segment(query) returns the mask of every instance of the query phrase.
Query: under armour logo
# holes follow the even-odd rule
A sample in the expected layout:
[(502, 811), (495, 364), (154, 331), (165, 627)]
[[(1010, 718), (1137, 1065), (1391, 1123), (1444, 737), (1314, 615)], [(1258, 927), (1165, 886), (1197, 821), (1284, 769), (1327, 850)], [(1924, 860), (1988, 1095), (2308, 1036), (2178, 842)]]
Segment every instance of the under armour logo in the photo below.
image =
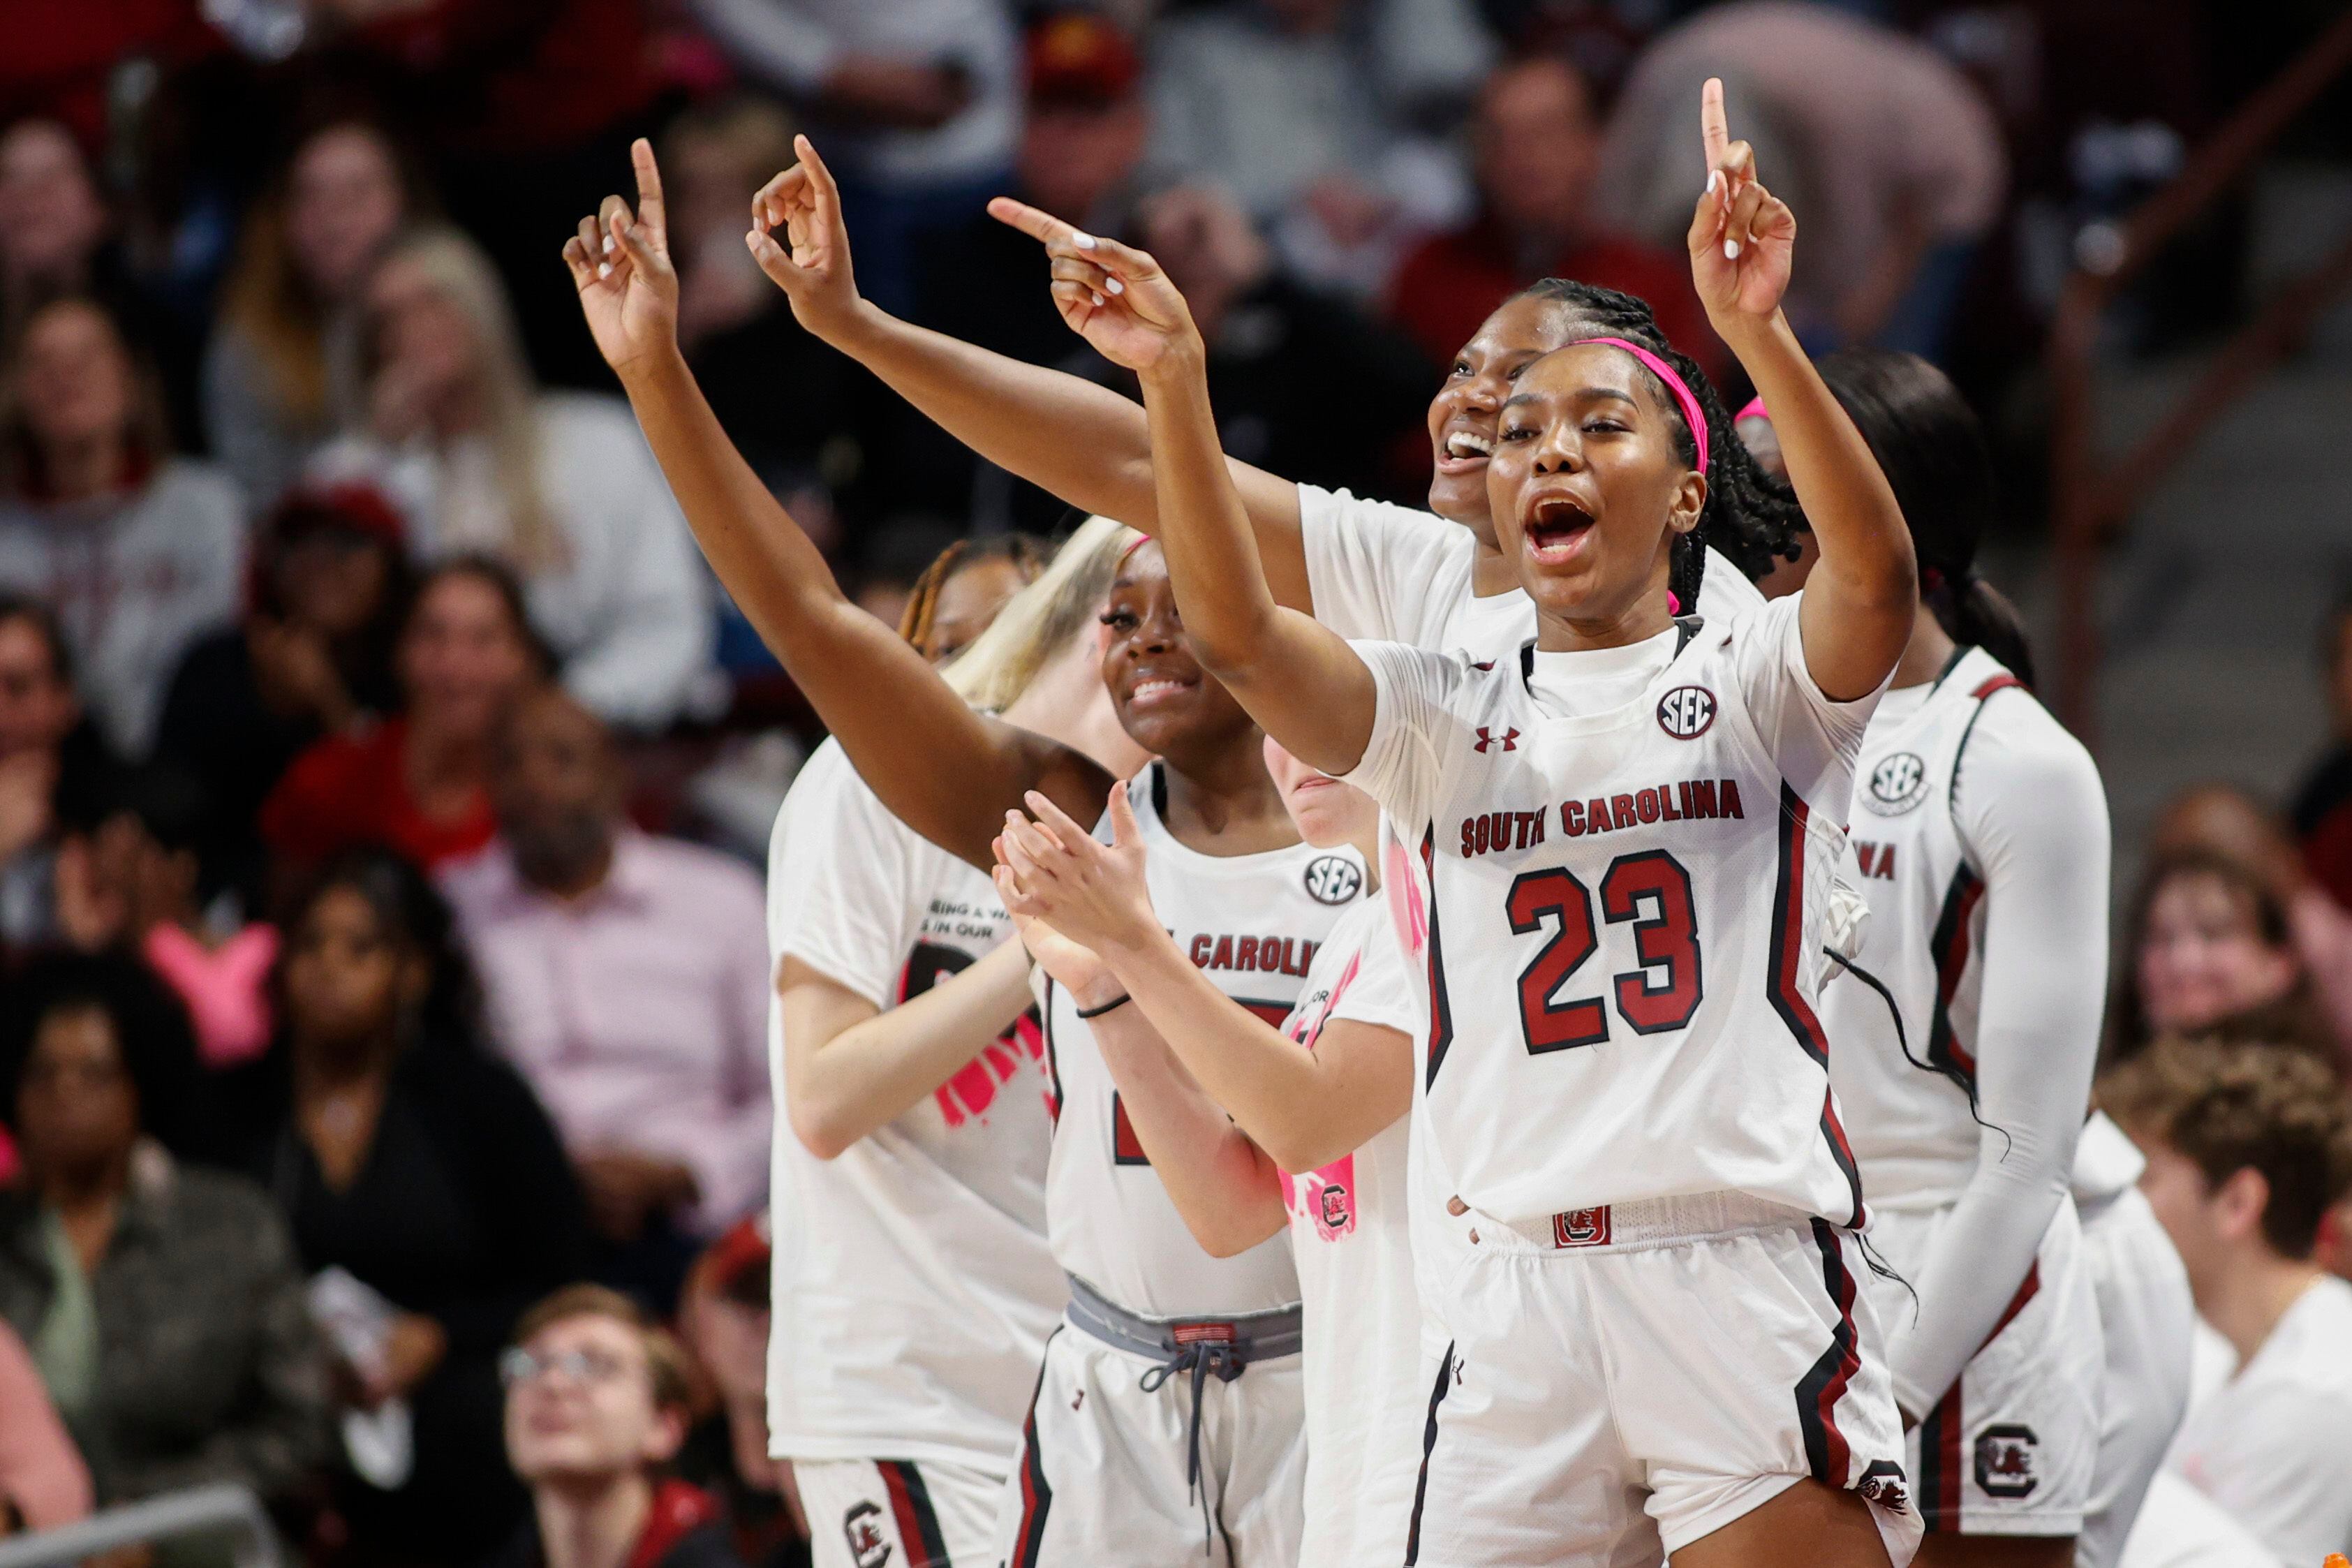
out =
[(1520, 732), (1514, 728), (1508, 728), (1504, 735), (1498, 738), (1491, 735), (1489, 728), (1485, 725), (1477, 728), (1477, 741), (1474, 749), (1480, 753), (1486, 753), (1493, 744), (1498, 744), (1504, 752), (1516, 751), (1516, 740)]

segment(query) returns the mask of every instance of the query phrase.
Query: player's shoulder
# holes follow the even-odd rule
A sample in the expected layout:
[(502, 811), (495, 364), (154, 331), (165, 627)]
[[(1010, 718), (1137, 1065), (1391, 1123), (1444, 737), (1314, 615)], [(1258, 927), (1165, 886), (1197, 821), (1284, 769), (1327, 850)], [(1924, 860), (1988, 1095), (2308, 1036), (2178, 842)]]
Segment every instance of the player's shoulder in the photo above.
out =
[(1939, 694), (1969, 709), (1964, 765), (1980, 769), (1996, 766), (2027, 780), (2051, 783), (2097, 784), (2097, 767), (2088, 750), (2019, 678), (1988, 656), (1971, 656), (1958, 671), (1950, 691)]
[(1345, 489), (1328, 489), (1301, 481), (1296, 486), (1303, 525), (1369, 536), (1385, 542), (1409, 542), (1444, 552), (1475, 552), (1475, 538), (1465, 529), (1423, 509), (1356, 494)]

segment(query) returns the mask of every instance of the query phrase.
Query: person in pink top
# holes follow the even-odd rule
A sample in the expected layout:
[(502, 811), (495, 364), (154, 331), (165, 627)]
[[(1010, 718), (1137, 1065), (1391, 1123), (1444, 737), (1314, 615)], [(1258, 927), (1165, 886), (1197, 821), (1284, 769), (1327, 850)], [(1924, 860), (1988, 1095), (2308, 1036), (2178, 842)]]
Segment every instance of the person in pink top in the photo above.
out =
[(489, 780), (500, 833), (482, 854), (445, 870), (442, 880), (481, 970), (497, 1039), (547, 1106), (578, 1169), (596, 1226), (615, 1250), (604, 1271), (665, 1300), (674, 1294), (697, 1238), (708, 1239), (765, 1201), (772, 1116), (766, 1079), (767, 961), (762, 889), (754, 873), (711, 850), (637, 831), (625, 820), (623, 770), (602, 722), (558, 688), (546, 688), (520, 700), (493, 735)]

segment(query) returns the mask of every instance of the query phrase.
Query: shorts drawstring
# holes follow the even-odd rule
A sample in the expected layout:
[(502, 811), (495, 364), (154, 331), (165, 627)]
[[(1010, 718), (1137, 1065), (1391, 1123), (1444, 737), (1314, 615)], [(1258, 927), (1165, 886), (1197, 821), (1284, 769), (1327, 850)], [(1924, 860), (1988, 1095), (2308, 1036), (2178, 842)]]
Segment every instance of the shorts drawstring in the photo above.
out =
[(1171, 1376), (1190, 1371), (1192, 1402), (1188, 1423), (1188, 1502), (1198, 1499), (1203, 1517), (1204, 1556), (1213, 1556), (1213, 1518), (1204, 1488), (1201, 1484), (1201, 1434), (1205, 1381), (1211, 1375), (1226, 1384), (1240, 1378), (1246, 1364), (1237, 1347), (1227, 1342), (1198, 1341), (1179, 1347), (1163, 1363), (1146, 1369), (1139, 1384), (1144, 1393), (1156, 1393)]

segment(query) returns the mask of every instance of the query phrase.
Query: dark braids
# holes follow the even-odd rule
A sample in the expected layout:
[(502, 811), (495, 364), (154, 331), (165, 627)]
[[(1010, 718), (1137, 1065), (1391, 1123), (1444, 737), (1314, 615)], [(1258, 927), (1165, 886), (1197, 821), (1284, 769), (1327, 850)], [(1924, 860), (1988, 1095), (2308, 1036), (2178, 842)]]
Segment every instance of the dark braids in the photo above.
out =
[[(1521, 294), (1558, 303), (1574, 313), (1580, 336), (1618, 336), (1641, 344), (1671, 364), (1696, 396), (1708, 427), (1707, 497), (1696, 529), (1675, 542), (1669, 586), (1685, 611), (1696, 604), (1706, 547), (1714, 547), (1752, 581), (1767, 574), (1777, 559), (1795, 560), (1799, 552), (1796, 535), (1803, 524), (1802, 512), (1790, 486), (1759, 468), (1738, 434), (1715, 386), (1695, 362), (1673, 347), (1658, 326), (1649, 305), (1636, 296), (1571, 279), (1547, 278), (1521, 290)], [(1696, 463), (1696, 447), (1665, 387), (1657, 390), (1678, 431), (1676, 448), (1685, 462)]]

